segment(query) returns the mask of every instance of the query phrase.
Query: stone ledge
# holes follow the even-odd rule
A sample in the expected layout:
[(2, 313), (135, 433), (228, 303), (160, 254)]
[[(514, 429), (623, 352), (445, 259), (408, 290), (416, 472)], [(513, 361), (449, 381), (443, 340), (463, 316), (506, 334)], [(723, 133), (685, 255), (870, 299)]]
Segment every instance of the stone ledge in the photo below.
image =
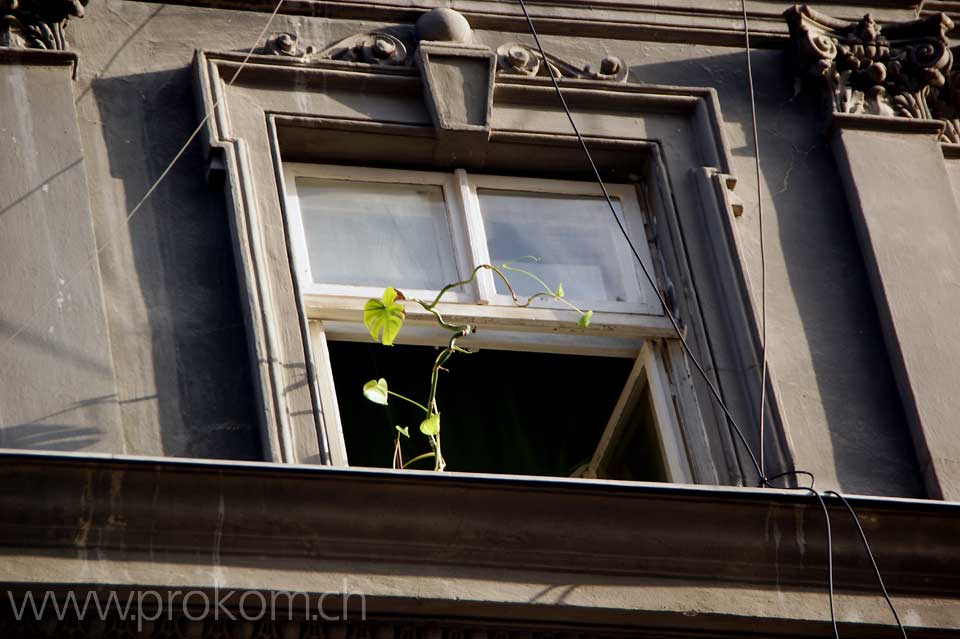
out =
[[(252, 463), (237, 463), (12, 452), (0, 454), (0, 552), (75, 557), (79, 553), (180, 555), (217, 553), (223, 566), (257, 564), (258, 558), (346, 562), (356, 567), (395, 563), (398, 557), (413, 558), (423, 570), (497, 569), (503, 576), (528, 570), (637, 579), (679, 579), (727, 585), (747, 584), (821, 588), (826, 580), (826, 542), (820, 504), (802, 491), (532, 478), (507, 476), (406, 472)], [(889, 588), (893, 593), (953, 597), (960, 591), (960, 504), (934, 501), (857, 497), (850, 500), (857, 509)], [(836, 579), (847, 589), (874, 591), (875, 580), (847, 512), (836, 502), (831, 505)]]

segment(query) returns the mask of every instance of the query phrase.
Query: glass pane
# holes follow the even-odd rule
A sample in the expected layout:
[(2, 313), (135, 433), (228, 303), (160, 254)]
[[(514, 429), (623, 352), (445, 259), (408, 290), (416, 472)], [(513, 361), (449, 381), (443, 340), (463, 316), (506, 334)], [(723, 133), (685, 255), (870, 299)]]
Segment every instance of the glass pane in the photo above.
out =
[[(566, 296), (572, 300), (586, 302), (611, 301), (616, 302), (637, 301), (638, 293), (632, 262), (624, 260), (624, 241), (611, 215), (605, 199), (601, 197), (579, 196), (479, 189), (478, 193), (491, 261), (496, 264), (529, 256), (539, 257), (540, 262), (522, 261), (517, 266), (534, 273), (552, 287), (562, 284)], [(542, 291), (542, 287), (530, 278), (520, 274), (515, 274), (509, 280), (520, 295), (527, 296)], [(497, 280), (497, 292), (508, 295), (505, 285)], [(622, 204), (614, 198), (614, 204), (622, 220)]]
[(389, 184), (297, 178), (296, 182), (313, 281), (317, 283), (359, 286), (394, 286), (401, 288), (436, 290), (459, 279), (442, 187), (434, 185)]

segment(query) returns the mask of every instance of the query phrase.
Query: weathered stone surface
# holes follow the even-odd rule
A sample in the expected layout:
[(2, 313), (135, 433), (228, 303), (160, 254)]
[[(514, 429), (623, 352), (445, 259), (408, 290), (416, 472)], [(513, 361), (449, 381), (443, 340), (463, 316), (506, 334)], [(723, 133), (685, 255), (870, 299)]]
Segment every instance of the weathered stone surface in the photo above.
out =
[(126, 452), (117, 406), (118, 399), (90, 207), (88, 202), (86, 165), (77, 127), (72, 88), (73, 56), (41, 51), (28, 62), (0, 55), (0, 249), (0, 389), (0, 447), (71, 451)]
[(900, 133), (853, 129), (839, 119), (833, 143), (883, 324), (887, 343), (929, 492), (933, 495), (955, 501), (960, 499), (960, 440), (957, 436), (957, 416), (960, 412), (960, 396), (956, 391), (957, 372), (960, 365), (960, 340), (956, 333), (956, 318), (960, 316), (960, 297), (954, 290), (960, 280), (960, 214), (935, 130)]
[[(191, 149), (125, 232), (120, 221), (171, 157), (196, 122), (189, 65), (196, 46), (228, 51), (250, 46), (263, 25), (264, 15), (133, 3), (93, 3), (88, 19), (70, 24), (84, 59), (76, 92), (98, 233), (119, 236), (101, 256), (125, 428), (132, 450), (155, 454), (260, 457), (247, 387), (247, 370), (220, 196), (208, 193), (196, 176), (205, 173), (200, 153)], [(764, 156), (763, 191), (767, 221), (767, 297), (771, 360), (776, 370), (797, 465), (815, 471), (823, 484), (860, 492), (917, 495), (916, 471), (854, 237), (827, 147), (809, 105), (796, 99), (780, 52), (759, 50), (754, 56)], [(742, 51), (732, 48), (545, 36), (547, 52), (567, 61), (593, 61), (609, 54), (628, 62), (631, 81), (717, 87), (745, 211), (737, 224), (753, 286), (757, 285), (756, 187), (752, 182), (752, 151), (743, 133), (749, 126), (749, 103), (745, 100)], [(270, 31), (298, 33), (301, 51), (364, 33), (411, 27), (416, 17), (401, 25), (280, 15)], [(474, 31), (474, 42), (495, 50), (517, 40), (516, 32)], [(887, 8), (877, 18), (902, 17)]]

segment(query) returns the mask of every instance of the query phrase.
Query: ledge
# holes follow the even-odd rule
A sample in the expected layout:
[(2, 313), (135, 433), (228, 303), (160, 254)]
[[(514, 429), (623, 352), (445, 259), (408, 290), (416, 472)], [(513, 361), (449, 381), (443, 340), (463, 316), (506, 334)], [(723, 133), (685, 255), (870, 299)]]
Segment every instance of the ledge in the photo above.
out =
[(839, 129), (852, 129), (882, 132), (911, 133), (923, 135), (929, 135), (939, 139), (945, 128), (945, 124), (942, 120), (928, 119), (917, 119), (901, 117), (860, 114), (833, 113), (830, 118), (830, 128), (834, 130)]
[[(72, 455), (7, 451), (0, 454), (0, 554), (35, 548), (75, 555), (79, 547), (89, 551), (208, 553), (215, 539), (221, 563), (246, 562), (257, 556), (340, 560), (368, 564), (412, 557), (419, 565), (486, 567), (504, 571), (543, 570), (590, 574), (699, 580), (720, 584), (771, 584), (821, 587), (826, 577), (824, 523), (818, 502), (802, 491), (697, 486), (445, 473), (331, 468), (327, 467)], [(866, 497), (852, 498), (892, 593), (956, 594), (960, 588), (960, 503)], [(874, 590), (874, 578), (846, 511), (837, 502), (831, 504), (837, 581), (846, 587)]]
[(0, 65), (62, 66), (73, 66), (73, 75), (75, 80), (79, 57), (75, 52), (69, 51), (11, 47), (0, 47)]

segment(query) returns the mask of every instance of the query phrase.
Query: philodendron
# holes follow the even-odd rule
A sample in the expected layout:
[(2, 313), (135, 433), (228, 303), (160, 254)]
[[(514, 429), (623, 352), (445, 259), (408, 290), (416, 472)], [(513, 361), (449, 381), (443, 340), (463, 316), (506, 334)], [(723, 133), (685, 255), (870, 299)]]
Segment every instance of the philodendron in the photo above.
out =
[[(363, 394), (369, 401), (386, 406), (391, 396), (411, 404), (423, 412), (424, 416), (418, 430), (427, 438), (431, 450), (403, 463), (399, 438), (410, 438), (409, 427), (395, 426), (393, 465), (394, 469), (405, 468), (419, 461), (433, 458), (435, 471), (443, 471), (446, 465), (441, 446), (441, 415), (436, 399), (440, 372), (444, 364), (456, 353), (470, 354), (470, 351), (457, 345), (457, 340), (476, 331), (476, 327), (469, 324), (460, 325), (448, 323), (436, 308), (450, 290), (472, 283), (481, 270), (489, 270), (504, 283), (515, 306), (523, 308), (542, 298), (555, 300), (563, 303), (579, 313), (578, 327), (586, 328), (592, 319), (592, 310), (582, 310), (565, 299), (562, 284), (553, 290), (541, 279), (527, 270), (513, 266), (508, 262), (498, 266), (483, 264), (476, 267), (468, 279), (449, 284), (442, 288), (432, 301), (405, 298), (401, 292), (392, 287), (385, 288), (381, 298), (367, 300), (363, 313), (363, 321), (372, 338), (385, 346), (392, 346), (403, 324), (406, 315), (404, 303), (414, 303), (431, 314), (439, 326), (451, 333), (447, 344), (434, 361), (430, 376), (429, 396), (424, 404), (390, 390), (387, 380), (383, 378), (372, 380), (363, 385)], [(543, 291), (523, 299), (516, 293), (505, 272), (515, 272), (531, 278), (543, 287)]]

